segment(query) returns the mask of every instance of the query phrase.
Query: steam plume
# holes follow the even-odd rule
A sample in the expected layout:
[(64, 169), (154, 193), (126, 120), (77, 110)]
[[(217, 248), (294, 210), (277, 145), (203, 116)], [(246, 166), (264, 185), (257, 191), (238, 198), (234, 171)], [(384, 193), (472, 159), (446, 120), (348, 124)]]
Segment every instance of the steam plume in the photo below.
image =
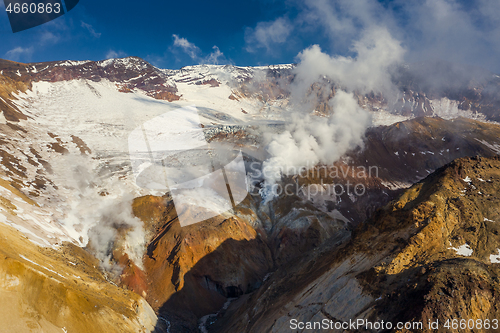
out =
[(132, 203), (133, 197), (130, 190), (114, 176), (109, 173), (98, 175), (98, 167), (86, 158), (66, 155), (64, 161), (56, 171), (59, 177), (59, 182), (65, 189), (67, 197), (65, 216), (61, 222), (69, 234), (78, 241), (80, 246), (88, 246), (100, 261), (103, 268), (111, 273), (120, 273), (121, 269), (111, 261), (113, 249), (119, 245), (133, 262), (141, 268), (145, 239), (142, 221), (132, 214)]
[[(299, 63), (295, 70), (295, 78), (291, 87), (293, 107), (290, 122), (284, 132), (271, 137), (267, 147), (270, 158), (263, 163), (265, 183), (262, 193), (266, 201), (273, 199), (272, 186), (284, 175), (299, 172), (301, 168), (321, 163), (330, 164), (336, 161), (349, 150), (362, 144), (364, 134), (371, 122), (369, 113), (360, 107), (354, 97), (354, 92), (367, 93), (372, 91), (386, 95), (395, 95), (397, 91), (393, 85), (389, 71), (391, 67), (402, 61), (404, 50), (398, 41), (394, 39), (386, 29), (382, 28), (369, 29), (358, 41), (353, 43), (352, 51), (358, 55), (354, 58), (339, 56), (333, 57), (321, 51), (319, 45), (314, 45), (304, 50), (298, 55)], [(333, 113), (327, 119), (311, 115), (314, 105), (310, 99), (311, 85), (325, 78), (332, 84), (340, 85), (345, 91), (337, 90), (334, 96), (328, 101)]]

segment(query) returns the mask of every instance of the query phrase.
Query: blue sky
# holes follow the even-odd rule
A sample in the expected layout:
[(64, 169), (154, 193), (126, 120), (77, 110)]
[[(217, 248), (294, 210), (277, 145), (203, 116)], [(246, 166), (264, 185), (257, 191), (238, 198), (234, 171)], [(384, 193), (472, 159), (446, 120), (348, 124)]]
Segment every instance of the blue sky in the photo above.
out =
[(24, 62), (60, 60), (100, 60), (110, 57), (139, 56), (160, 67), (173, 69), (192, 64), (209, 63), (244, 65), (259, 65), (294, 62), (301, 51), (316, 43), (329, 55), (355, 56), (352, 52), (353, 46), (364, 31), (383, 26), (406, 49), (405, 60), (410, 62), (431, 59), (441, 59), (481, 66), (500, 73), (500, 14), (500, 1), (494, 0), (310, 0), (180, 1), (151, 0), (147, 2), (107, 0), (83, 0), (69, 13), (44, 25), (13, 34), (0, 0), (0, 58)]
[[(160, 1), (153, 0), (145, 2), (108, 0), (104, 1), (90, 0), (80, 0), (79, 4), (67, 14), (47, 24), (14, 34), (10, 30), (7, 16), (1, 3), (0, 24), (0, 57), (23, 61), (43, 61), (67, 59), (83, 59), (100, 60), (114, 54), (121, 56), (132, 55), (142, 57), (167, 68), (177, 68), (185, 65), (197, 63), (215, 51), (215, 45), (224, 53), (224, 57), (218, 57), (221, 63), (229, 62), (252, 65), (278, 61), (275, 56), (266, 57), (259, 54), (246, 51), (245, 32), (246, 28), (255, 26), (258, 22), (270, 20), (287, 12), (287, 5), (282, 2), (268, 2), (255, 0), (243, 1)], [(196, 46), (196, 58), (189, 57), (181, 46), (174, 47), (174, 34), (183, 41), (185, 39)], [(284, 57), (289, 63), (297, 53), (294, 52)], [(7, 52), (18, 49), (19, 52), (12, 52), (6, 56)]]

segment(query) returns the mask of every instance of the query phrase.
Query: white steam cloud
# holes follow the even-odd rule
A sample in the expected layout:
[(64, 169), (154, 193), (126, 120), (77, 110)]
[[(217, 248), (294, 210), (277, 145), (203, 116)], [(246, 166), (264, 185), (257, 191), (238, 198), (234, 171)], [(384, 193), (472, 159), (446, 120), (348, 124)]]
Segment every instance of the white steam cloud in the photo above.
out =
[(352, 93), (338, 91), (330, 102), (333, 112), (332, 116), (326, 119), (309, 115), (301, 116), (297, 114), (292, 115), (292, 121), (284, 132), (274, 137), (268, 146), (268, 152), (272, 157), (264, 162), (268, 184), (274, 184), (280, 176), (280, 170), (286, 174), (292, 170), (299, 170), (303, 167), (320, 163), (330, 164), (336, 161), (349, 149), (362, 144), (362, 138), (366, 129), (370, 124), (370, 115), (359, 106)]
[(189, 56), (192, 60), (197, 62), (200, 64), (212, 64), (217, 65), (221, 63), (225, 63), (228, 61), (221, 50), (215, 45), (212, 48), (212, 52), (204, 57), (200, 55), (202, 52), (200, 48), (193, 43), (189, 42), (186, 38), (182, 38), (175, 34), (171, 35), (174, 39), (173, 46), (180, 49)]
[[(394, 39), (385, 28), (375, 28), (368, 31), (357, 41), (353, 44), (352, 51), (358, 55), (354, 58), (339, 56), (333, 57), (321, 51), (318, 45), (311, 46), (297, 55), (300, 61), (295, 70), (295, 78), (290, 89), (293, 99), (293, 110), (289, 124), (284, 132), (272, 137), (267, 147), (270, 158), (263, 163), (265, 182), (262, 192), (263, 198), (267, 201), (273, 198), (272, 186), (284, 175), (290, 175), (299, 171), (304, 167), (319, 164), (330, 164), (336, 161), (349, 150), (362, 145), (365, 131), (370, 126), (371, 118), (368, 112), (360, 107), (354, 96), (354, 92), (367, 93), (373, 91), (387, 96), (397, 92), (391, 81), (389, 69), (403, 60), (404, 50), (398, 41)], [(338, 89), (328, 103), (332, 110), (332, 114), (327, 119), (310, 114), (315, 106), (311, 100), (311, 86), (322, 79), (333, 84), (342, 87), (345, 91)]]
[(295, 71), (299, 83), (292, 87), (298, 89), (291, 95), (302, 96), (322, 75), (327, 77), (348, 91), (357, 91), (361, 93), (378, 92), (387, 95), (396, 90), (392, 82), (389, 72), (390, 67), (403, 61), (404, 50), (399, 42), (393, 38), (385, 28), (374, 28), (366, 32), (359, 41), (354, 42), (352, 51), (357, 54), (356, 58), (345, 57), (341, 56), (332, 57), (322, 51), (318, 45), (314, 45), (301, 52), (298, 56), (300, 62)]
[(200, 50), (196, 45), (190, 42), (185, 38), (179, 37), (178, 35), (174, 34), (171, 36), (175, 39), (173, 45), (180, 48), (193, 59), (196, 59), (201, 51)]
[(69, 235), (78, 242), (80, 246), (88, 246), (106, 271), (116, 274), (122, 271), (112, 260), (113, 250), (121, 248), (136, 265), (142, 268), (142, 259), (145, 247), (145, 236), (142, 221), (132, 214), (132, 204), (133, 196), (127, 188), (114, 176), (107, 174), (98, 176), (96, 167), (88, 158), (65, 155), (63, 163), (55, 170), (58, 177), (58, 183), (63, 186), (67, 199), (64, 211), (65, 215), (61, 222)]
[(121, 197), (113, 197), (108, 200), (104, 200), (101, 196), (101, 202), (104, 201), (93, 214), (85, 215), (81, 216), (83, 223), (94, 223), (92, 227), (89, 231), (89, 246), (95, 252), (95, 256), (99, 259), (103, 266), (108, 271), (112, 271), (118, 269), (112, 261), (112, 253), (117, 241), (120, 241), (119, 245), (123, 245), (123, 250), (136, 265), (142, 268), (142, 257), (144, 253), (145, 241), (145, 236), (142, 222), (137, 217), (133, 216), (131, 207), (133, 195), (125, 195)]
[(10, 50), (5, 53), (4, 57), (12, 61), (29, 61), (34, 51), (34, 49), (32, 46), (24, 48), (19, 46)]
[(247, 45), (246, 50), (249, 52), (257, 52), (257, 49), (264, 48), (269, 52), (276, 50), (276, 45), (285, 43), (293, 28), (288, 19), (281, 17), (273, 21), (269, 22), (259, 22), (255, 28), (256, 29), (247, 28), (245, 32), (245, 40)]

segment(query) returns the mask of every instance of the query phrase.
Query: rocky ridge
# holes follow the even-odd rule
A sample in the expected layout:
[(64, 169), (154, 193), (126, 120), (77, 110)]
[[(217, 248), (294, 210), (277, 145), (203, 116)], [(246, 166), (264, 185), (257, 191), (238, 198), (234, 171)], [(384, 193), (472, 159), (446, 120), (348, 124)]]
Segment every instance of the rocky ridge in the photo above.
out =
[[(441, 324), (439, 332), (446, 332), (444, 325), (448, 319), (497, 319), (499, 309), (496, 305), (499, 292), (497, 256), (499, 243), (498, 234), (499, 205), (497, 194), (500, 177), (500, 160), (477, 157), (459, 159), (441, 168), (407, 190), (400, 196), (381, 209), (368, 221), (359, 226), (348, 243), (342, 245), (327, 243), (294, 262), (279, 268), (258, 291), (231, 304), (224, 316), (211, 327), (211, 332), (289, 332), (291, 318), (305, 323), (326, 320), (341, 321), (363, 319), (373, 322), (426, 322), (439, 320)], [(424, 326), (423, 330), (405, 329), (393, 330), (399, 332), (432, 331)], [(362, 327), (351, 332), (373, 332)], [(467, 328), (456, 332), (471, 332)], [(487, 330), (474, 329), (475, 333)]]
[[(227, 99), (240, 102), (250, 101), (258, 107), (260, 113), (267, 113), (276, 108), (285, 110), (289, 104), (290, 86), (294, 80), (294, 64), (254, 67), (241, 67), (229, 65), (201, 65), (184, 67), (178, 70), (160, 69), (137, 57), (129, 57), (99, 61), (63, 61), (23, 64), (0, 60), (1, 76), (16, 81), (22, 80), (29, 86), (31, 82), (56, 82), (80, 79), (86, 79), (96, 83), (104, 79), (115, 83), (119, 92), (128, 93), (136, 90), (156, 99), (175, 101), (182, 99), (186, 92), (179, 90), (179, 84), (184, 85), (205, 86), (214, 88), (225, 86), (228, 90)], [(355, 93), (360, 105), (370, 111), (375, 112), (385, 111), (397, 115), (407, 117), (438, 116), (450, 118), (460, 116), (497, 121), (500, 102), (497, 97), (500, 85), (500, 78), (496, 75), (474, 68), (466, 69), (447, 63), (431, 63), (404, 65), (393, 69), (392, 76), (394, 85), (399, 92), (393, 100), (386, 100), (380, 95)], [(317, 82), (312, 86), (308, 97), (319, 114), (329, 114), (331, 110), (328, 102), (342, 86), (325, 78), (322, 82)], [(242, 102), (244, 112), (248, 105)], [(444, 80), (448, 84), (437, 84)]]

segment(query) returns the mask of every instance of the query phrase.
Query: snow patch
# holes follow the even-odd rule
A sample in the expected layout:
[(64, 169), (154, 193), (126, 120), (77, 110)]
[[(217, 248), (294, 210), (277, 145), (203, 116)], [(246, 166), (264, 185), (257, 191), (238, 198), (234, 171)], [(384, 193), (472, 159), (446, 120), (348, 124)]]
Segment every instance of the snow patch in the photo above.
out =
[(56, 64), (53, 66), (60, 66), (64, 67), (77, 66), (85, 64), (91, 62), (89, 61), (74, 61), (68, 60), (61, 63)]
[(467, 257), (472, 255), (473, 251), (469, 246), (467, 243), (457, 248), (453, 247), (449, 247), (448, 249), (451, 249), (456, 251), (456, 254), (463, 256), (467, 256)]
[(493, 263), (500, 263), (500, 249), (497, 249), (497, 253), (498, 253), (497, 255), (491, 254), (490, 257), (490, 262)]
[(393, 114), (385, 110), (381, 109), (380, 109), (376, 111), (370, 111), (370, 113), (372, 117), (372, 123), (374, 127), (379, 126), (387, 126), (400, 122), (405, 121), (410, 119), (411, 117)]
[(55, 271), (47, 268), (29, 259), (22, 255), (19, 255), (21, 258), (31, 263), (44, 269), (61, 277), (65, 279), (67, 279), (68, 278)]
[(381, 181), (381, 184), (387, 188), (391, 190), (404, 189), (411, 187), (412, 185), (411, 183), (395, 181)]
[(490, 143), (485, 140), (481, 140), (476, 138), (474, 139), (476, 140), (484, 145), (493, 151), (494, 153), (499, 154), (500, 154), (500, 144), (494, 143)]
[(476, 120), (485, 121), (486, 117), (484, 114), (475, 112), (468, 110), (463, 110), (459, 109), (459, 102), (450, 100), (447, 98), (440, 98), (442, 99), (430, 100), (431, 109), (432, 108), (434, 112), (434, 116), (438, 116), (444, 119), (454, 119), (459, 117), (463, 117)]

